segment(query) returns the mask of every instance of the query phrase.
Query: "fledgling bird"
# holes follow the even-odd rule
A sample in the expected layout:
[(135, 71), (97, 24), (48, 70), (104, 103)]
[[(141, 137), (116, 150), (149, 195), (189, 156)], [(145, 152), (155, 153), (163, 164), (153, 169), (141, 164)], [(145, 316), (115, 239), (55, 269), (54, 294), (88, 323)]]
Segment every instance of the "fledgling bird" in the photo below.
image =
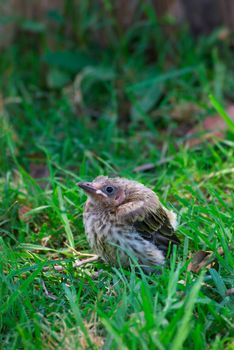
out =
[(158, 265), (164, 265), (165, 259), (170, 243), (175, 244), (179, 244), (179, 240), (176, 236), (175, 231), (177, 224), (175, 213), (165, 208), (160, 202), (158, 197), (153, 191), (142, 184), (125, 178), (111, 178), (104, 176), (99, 176), (91, 182), (81, 182), (77, 185), (83, 189), (88, 196), (85, 206), (83, 219), (87, 237), (91, 247), (102, 259), (112, 265), (116, 265), (119, 261), (126, 268), (129, 264), (131, 255), (135, 256), (140, 264), (146, 269)]

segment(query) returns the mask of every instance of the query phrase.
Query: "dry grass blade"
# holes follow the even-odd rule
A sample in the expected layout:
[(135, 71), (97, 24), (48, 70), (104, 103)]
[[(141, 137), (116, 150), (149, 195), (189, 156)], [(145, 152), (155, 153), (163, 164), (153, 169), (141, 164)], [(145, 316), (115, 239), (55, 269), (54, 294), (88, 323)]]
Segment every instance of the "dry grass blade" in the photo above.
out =
[(97, 255), (83, 260), (77, 260), (73, 265), (74, 268), (79, 267), (85, 264), (93, 262), (98, 261), (99, 257), (99, 255), (98, 257)]
[(234, 173), (234, 168), (229, 168), (231, 169), (225, 169), (215, 172), (210, 173), (210, 174), (203, 179), (198, 185), (198, 187), (200, 187), (207, 181), (213, 178), (214, 177), (218, 177), (231, 174)]
[[(80, 260), (76, 260), (73, 264), (73, 268), (75, 268), (83, 266), (83, 265), (97, 261), (98, 261), (99, 257), (100, 256), (94, 255), (92, 255), (92, 256), (86, 259)], [(63, 272), (66, 268), (65, 266), (59, 265), (54, 265), (53, 268), (58, 272)], [(45, 266), (43, 269), (44, 272), (47, 272), (49, 270), (49, 266)]]
[(134, 168), (133, 171), (136, 172), (141, 172), (148, 171), (154, 169), (156, 165), (152, 163), (148, 163), (141, 165)]
[(42, 281), (42, 287), (44, 291), (46, 296), (51, 299), (53, 300), (57, 300), (57, 299), (54, 295), (49, 292), (48, 291), (45, 284), (44, 280), (42, 279), (41, 283)]
[(169, 157), (164, 157), (160, 159), (160, 160), (155, 163), (149, 163), (143, 164), (134, 168), (133, 171), (134, 172), (142, 172), (149, 171), (157, 167), (158, 166), (165, 164), (169, 162), (175, 158), (172, 156)]

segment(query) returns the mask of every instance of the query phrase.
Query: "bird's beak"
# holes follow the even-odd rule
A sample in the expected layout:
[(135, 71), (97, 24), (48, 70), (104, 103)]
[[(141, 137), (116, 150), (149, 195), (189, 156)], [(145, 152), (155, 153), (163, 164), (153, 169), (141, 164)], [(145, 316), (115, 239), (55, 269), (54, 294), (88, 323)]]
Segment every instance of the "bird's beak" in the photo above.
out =
[(77, 185), (86, 192), (92, 194), (92, 193), (96, 193), (97, 192), (97, 188), (95, 188), (95, 186), (90, 182), (78, 182)]

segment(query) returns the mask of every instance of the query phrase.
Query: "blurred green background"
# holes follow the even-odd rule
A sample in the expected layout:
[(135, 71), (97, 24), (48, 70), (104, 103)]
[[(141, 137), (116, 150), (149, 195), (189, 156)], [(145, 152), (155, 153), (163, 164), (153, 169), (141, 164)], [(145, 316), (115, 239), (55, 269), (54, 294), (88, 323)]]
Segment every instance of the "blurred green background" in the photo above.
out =
[[(84, 151), (93, 151), (99, 149), (99, 155), (111, 151), (113, 158), (115, 148), (124, 147), (122, 137), (132, 137), (131, 144), (142, 142), (142, 151), (145, 144), (154, 143), (154, 153), (161, 152), (161, 141), (174, 136), (176, 142), (182, 142), (191, 137), (191, 129), (207, 115), (212, 115), (208, 96), (211, 92), (221, 103), (230, 104), (233, 100), (233, 35), (228, 27), (213, 26), (197, 30), (185, 12), (187, 8), (180, 2), (180, 10), (174, 8), (177, 2), (169, 1), (131, 1), (126, 4), (122, 2), (96, 1), (67, 1), (39, 2), (13, 1), (6, 4), (2, 3), (1, 29), (2, 45), (0, 67), (1, 108), (7, 112), (13, 127), (22, 162), (26, 167), (27, 159), (23, 152), (34, 154), (43, 144), (53, 157), (56, 152), (63, 163), (78, 164)], [(142, 152), (139, 156), (139, 163), (148, 156)], [(221, 25), (222, 21), (215, 21)]]

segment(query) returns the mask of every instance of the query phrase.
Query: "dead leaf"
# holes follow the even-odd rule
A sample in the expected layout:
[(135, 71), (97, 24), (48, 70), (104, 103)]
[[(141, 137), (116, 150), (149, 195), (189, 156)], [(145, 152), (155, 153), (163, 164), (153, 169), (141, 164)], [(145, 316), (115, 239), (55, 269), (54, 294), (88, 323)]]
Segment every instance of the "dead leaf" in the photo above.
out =
[(234, 293), (234, 288), (229, 288), (231, 289), (226, 290), (225, 294), (228, 295), (233, 295)]
[(212, 252), (208, 251), (198, 251), (198, 252), (194, 254), (191, 261), (188, 266), (188, 271), (196, 272), (196, 273), (200, 271), (203, 266), (205, 266), (206, 263), (210, 256), (211, 256)]
[[(224, 132), (228, 129), (227, 125), (222, 118), (218, 115), (208, 116), (200, 125), (198, 125), (190, 130), (187, 134), (190, 138), (186, 143), (187, 146), (191, 148), (202, 143), (207, 140), (212, 140), (216, 138), (222, 139), (226, 136)], [(227, 112), (234, 121), (234, 104), (228, 105)]]
[(201, 108), (195, 104), (191, 102), (182, 102), (184, 103), (175, 104), (173, 108), (170, 113), (170, 116), (174, 119), (180, 122), (187, 122), (192, 119), (194, 119), (194, 116), (201, 112)]
[(30, 207), (26, 205), (22, 205), (19, 209), (18, 211), (18, 215), (20, 220), (27, 223), (28, 222), (30, 221), (30, 216), (25, 214), (29, 213), (28, 212), (32, 210), (32, 207)]
[(34, 163), (30, 163), (29, 170), (30, 175), (35, 179), (39, 179), (40, 180), (39, 183), (40, 186), (43, 190), (45, 188), (48, 182), (46, 180), (49, 176), (49, 170), (47, 166), (44, 162), (32, 162)]
[[(216, 258), (215, 254), (211, 251), (201, 251), (203, 250), (196, 252), (192, 257), (191, 261), (188, 266), (187, 270), (190, 271), (197, 273), (204, 267), (211, 268), (215, 263)], [(222, 248), (219, 248), (218, 250), (218, 254), (220, 255), (224, 255), (224, 252)]]
[(43, 237), (41, 240), (41, 245), (45, 247), (46, 247), (48, 243), (52, 236), (50, 234), (49, 236)]
[(223, 28), (222, 27), (218, 33), (218, 39), (221, 41), (225, 41), (230, 37), (231, 33), (230, 29), (229, 29), (226, 27)]
[(224, 133), (220, 131), (221, 132), (217, 131), (218, 132), (212, 132), (206, 133), (202, 135), (199, 137), (194, 137), (190, 139), (186, 142), (186, 146), (190, 148), (194, 147), (195, 146), (199, 145), (205, 142), (206, 141), (214, 142), (217, 139), (223, 139), (224, 137)]
[(34, 179), (38, 179), (48, 177), (49, 175), (49, 171), (47, 165), (43, 163), (31, 163), (30, 166), (30, 174)]

